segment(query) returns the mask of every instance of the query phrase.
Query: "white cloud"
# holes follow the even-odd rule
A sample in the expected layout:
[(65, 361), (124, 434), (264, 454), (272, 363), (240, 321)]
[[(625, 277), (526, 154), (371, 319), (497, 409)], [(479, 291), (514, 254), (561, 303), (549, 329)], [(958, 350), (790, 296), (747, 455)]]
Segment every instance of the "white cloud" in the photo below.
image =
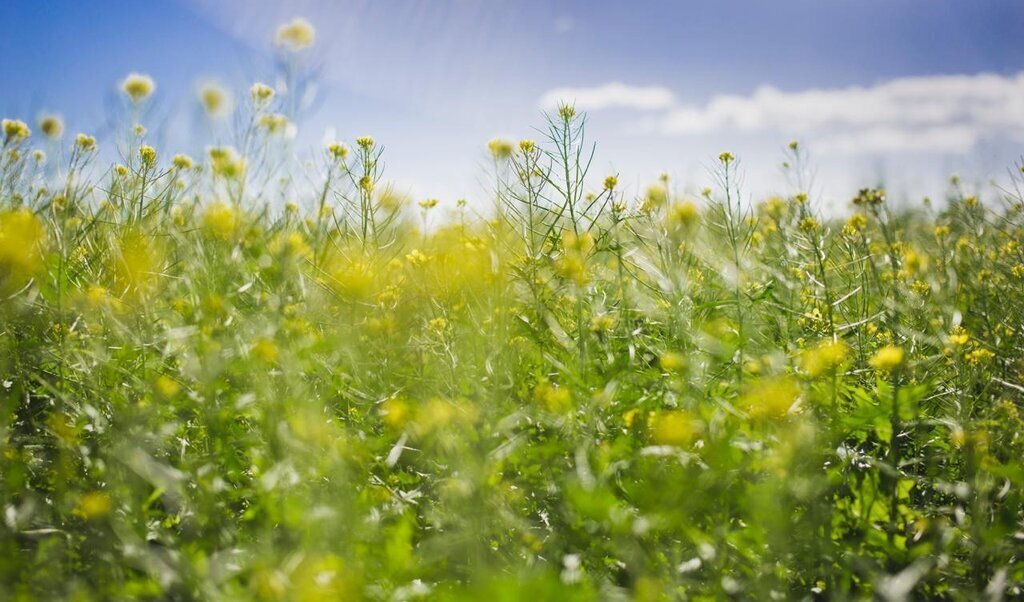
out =
[(661, 91), (660, 102), (623, 102), (624, 90), (636, 90), (616, 83), (596, 88), (573, 90), (578, 97), (590, 101), (589, 111), (618, 106), (651, 110), (668, 109), (635, 123), (637, 131), (670, 135), (694, 135), (724, 132), (771, 132), (813, 140), (819, 149), (845, 153), (883, 152), (904, 150), (961, 153), (969, 151), (983, 138), (994, 136), (1016, 139), (1024, 138), (1024, 71), (1014, 76), (989, 74), (900, 78), (869, 87), (853, 87), (786, 92), (771, 86), (761, 86), (749, 95), (717, 95), (702, 107), (669, 103), (672, 94), (663, 88), (639, 89)]
[(611, 82), (598, 87), (580, 88), (565, 87), (550, 90), (543, 95), (540, 101), (541, 108), (548, 110), (555, 108), (561, 102), (574, 103), (577, 109), (591, 111), (618, 108), (624, 108), (640, 110), (650, 110), (669, 109), (675, 105), (675, 97), (671, 91), (663, 87), (647, 87), (629, 86), (619, 82)]

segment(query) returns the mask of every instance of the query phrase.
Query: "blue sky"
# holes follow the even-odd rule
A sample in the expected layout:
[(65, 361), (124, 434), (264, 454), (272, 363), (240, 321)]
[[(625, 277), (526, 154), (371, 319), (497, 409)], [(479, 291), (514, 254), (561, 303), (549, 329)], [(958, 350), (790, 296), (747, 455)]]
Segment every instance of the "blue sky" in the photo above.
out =
[(896, 189), (938, 189), (952, 170), (980, 182), (1003, 172), (1020, 155), (1024, 133), (1024, 60), (1024, 2), (977, 0), (669, 2), (441, 0), (395, 2), (383, 0), (148, 0), (8, 0), (0, 9), (6, 35), (0, 37), (0, 113), (32, 120), (43, 110), (62, 113), (70, 130), (103, 131), (118, 81), (131, 70), (149, 73), (158, 83), (156, 106), (160, 113), (177, 115), (174, 130), (191, 124), (196, 82), (213, 77), (242, 92), (252, 81), (273, 79), (273, 33), (280, 22), (303, 15), (317, 28), (317, 44), (302, 58), (321, 70), (320, 105), (300, 123), (300, 144), (315, 145), (329, 132), (343, 140), (370, 133), (386, 146), (389, 175), (417, 196), (481, 196), (485, 141), (494, 136), (533, 137), (543, 109), (555, 97), (575, 98), (590, 113), (590, 136), (598, 142), (597, 175), (615, 171), (637, 188), (664, 170), (684, 186), (698, 188), (706, 182), (705, 165), (726, 147), (741, 157), (752, 195), (783, 187), (775, 169), (786, 141), (796, 136), (809, 143), (822, 196), (842, 200), (855, 186), (883, 180)]

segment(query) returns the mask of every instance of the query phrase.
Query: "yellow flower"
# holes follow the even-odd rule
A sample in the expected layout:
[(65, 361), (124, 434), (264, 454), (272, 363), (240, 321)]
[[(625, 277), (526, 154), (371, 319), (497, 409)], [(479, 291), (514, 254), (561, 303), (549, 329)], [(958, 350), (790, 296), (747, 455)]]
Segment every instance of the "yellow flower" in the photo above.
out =
[(801, 367), (808, 376), (815, 378), (841, 365), (848, 355), (849, 348), (843, 341), (824, 340), (814, 347), (804, 351), (801, 356)]
[(74, 510), (75, 514), (89, 520), (93, 520), (102, 518), (109, 514), (112, 508), (112, 503), (109, 497), (106, 493), (99, 491), (92, 491), (84, 494), (79, 498)]
[(869, 359), (869, 365), (876, 370), (882, 372), (890, 371), (900, 366), (904, 360), (904, 351), (901, 347), (893, 345), (889, 345), (880, 349), (870, 361)]
[(800, 394), (800, 386), (794, 378), (787, 376), (780, 376), (761, 380), (753, 384), (739, 399), (739, 405), (747, 411), (753, 418), (779, 418), (786, 415), (793, 406)]
[(175, 396), (180, 391), (181, 387), (179, 383), (167, 375), (159, 375), (154, 383), (154, 387), (159, 395), (165, 399), (169, 399)]
[(285, 115), (277, 113), (268, 113), (260, 116), (258, 123), (259, 126), (263, 128), (269, 133), (273, 134), (283, 132), (285, 131), (290, 122)]
[(138, 103), (146, 99), (155, 91), (156, 85), (152, 78), (145, 74), (131, 73), (121, 82), (121, 90), (134, 103)]
[(31, 131), (25, 122), (17, 119), (3, 119), (0, 123), (5, 139), (5, 144), (13, 143), (27, 138), (31, 135)]
[(576, 115), (576, 110), (573, 104), (563, 103), (558, 106), (558, 113), (564, 122), (568, 122), (572, 120)]
[(191, 169), (193, 165), (193, 161), (191, 157), (185, 154), (175, 154), (172, 159), (172, 163), (174, 167), (180, 170), (184, 170)]
[(652, 441), (657, 444), (681, 447), (691, 443), (698, 432), (698, 422), (687, 412), (678, 410), (664, 411), (652, 414), (649, 419), (650, 432)]
[(315, 30), (309, 21), (303, 18), (299, 17), (281, 25), (277, 30), (275, 37), (275, 41), (278, 46), (294, 52), (307, 48), (313, 45), (315, 41)]
[(228, 240), (234, 236), (238, 224), (238, 220), (235, 210), (231, 207), (218, 201), (207, 208), (202, 217), (202, 225), (205, 231), (212, 236), (224, 240)]
[(652, 211), (666, 204), (668, 197), (668, 192), (666, 187), (662, 185), (652, 185), (646, 190), (642, 205), (643, 211)]
[(513, 150), (513, 146), (511, 142), (506, 140), (496, 138), (488, 141), (488, 149), (493, 159), (498, 160), (506, 159), (512, 155)]
[(665, 219), (671, 229), (687, 229), (693, 226), (699, 220), (699, 213), (697, 207), (693, 202), (687, 201), (683, 201), (674, 203), (669, 207)]
[(254, 357), (265, 363), (273, 363), (277, 361), (279, 353), (278, 348), (274, 341), (266, 338), (260, 338), (252, 347), (251, 352)]
[(63, 133), (63, 123), (60, 117), (56, 115), (45, 115), (40, 119), (39, 124), (40, 129), (47, 138), (57, 138)]
[(96, 141), (94, 137), (82, 133), (76, 134), (75, 146), (82, 152), (90, 152), (96, 149)]
[(983, 348), (977, 348), (966, 354), (965, 358), (968, 363), (972, 365), (983, 363), (995, 356), (993, 352)]
[(662, 353), (659, 359), (659, 363), (662, 369), (667, 372), (680, 372), (686, 368), (687, 364), (686, 358), (682, 353), (671, 351), (667, 351)]
[(254, 105), (258, 108), (263, 108), (267, 106), (275, 95), (275, 90), (271, 87), (258, 81), (250, 88), (250, 94)]
[(327, 149), (329, 154), (338, 161), (343, 161), (347, 158), (349, 151), (348, 147), (338, 142), (334, 142), (329, 144)]
[(210, 117), (220, 117), (229, 113), (232, 108), (232, 101), (230, 93), (220, 84), (213, 82), (204, 83), (199, 89), (198, 94), (199, 101), (205, 113)]
[(527, 139), (519, 140), (519, 148), (521, 152), (525, 155), (529, 155), (533, 154), (536, 149), (536, 144), (534, 140)]
[(591, 331), (597, 333), (603, 333), (611, 331), (614, 327), (616, 323), (615, 317), (608, 314), (602, 314), (595, 316), (591, 319), (590, 328)]
[(570, 391), (566, 388), (555, 385), (546, 380), (542, 380), (534, 389), (534, 397), (536, 400), (544, 403), (549, 411), (556, 413), (561, 413), (567, 411), (570, 407), (572, 399)]
[(374, 147), (375, 143), (374, 138), (370, 136), (361, 136), (356, 139), (356, 145), (360, 148), (364, 150), (368, 150)]
[(155, 165), (157, 157), (157, 152), (152, 146), (144, 145), (139, 148), (139, 154), (144, 167), (151, 168)]
[(208, 150), (212, 170), (214, 174), (229, 179), (240, 179), (245, 173), (245, 163), (244, 159), (240, 158), (234, 148), (227, 146), (221, 146), (219, 147), (213, 147)]
[(43, 256), (41, 246), (45, 237), (43, 225), (33, 213), (25, 208), (19, 210), (0, 212), (0, 283), (10, 283), (16, 286), (23, 283), (36, 273), (42, 265)]
[(819, 222), (815, 218), (808, 216), (801, 220), (798, 226), (801, 231), (809, 233), (816, 231), (820, 226)]

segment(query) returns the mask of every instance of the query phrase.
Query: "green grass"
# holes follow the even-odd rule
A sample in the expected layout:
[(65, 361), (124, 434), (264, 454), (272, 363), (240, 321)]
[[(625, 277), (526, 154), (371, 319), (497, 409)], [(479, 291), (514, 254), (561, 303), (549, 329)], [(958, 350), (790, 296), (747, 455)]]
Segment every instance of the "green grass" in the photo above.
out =
[[(963, 599), (1021, 595), (1023, 446), (1020, 411), (1024, 378), (1024, 204), (1012, 185), (981, 200), (954, 182), (940, 208), (895, 205), (877, 188), (861, 191), (846, 218), (824, 216), (802, 190), (751, 205), (737, 186), (738, 160), (723, 152), (710, 189), (690, 198), (665, 178), (634, 199), (612, 178), (593, 186), (583, 116), (566, 106), (550, 118), (545, 141), (493, 142), (494, 196), (422, 228), (447, 203), (407, 203), (382, 182), (380, 147), (370, 138), (325, 150), (289, 197), (274, 183), (281, 122), (259, 101), (237, 150), (218, 147), (196, 162), (144, 146), (143, 135), (127, 134), (125, 165), (100, 169), (90, 140), (53, 143), (72, 150), (66, 161), (45, 172), (16, 122), (7, 122), (0, 169), (0, 599), (496, 599), (844, 599), (925, 597)], [(786, 160), (795, 183), (806, 169), (804, 151), (794, 143)], [(493, 204), (480, 218), (471, 207)]]

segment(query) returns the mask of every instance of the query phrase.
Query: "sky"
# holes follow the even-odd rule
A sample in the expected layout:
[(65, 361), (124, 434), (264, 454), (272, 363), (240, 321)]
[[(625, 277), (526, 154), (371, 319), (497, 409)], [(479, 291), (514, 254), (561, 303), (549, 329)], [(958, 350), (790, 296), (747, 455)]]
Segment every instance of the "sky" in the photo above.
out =
[(372, 135), (385, 147), (386, 177), (417, 198), (436, 197), (445, 202), (486, 197), (487, 141), (493, 137), (540, 138), (544, 117), (560, 100), (572, 101), (588, 115), (587, 137), (598, 144), (593, 169), (596, 182), (612, 172), (638, 191), (664, 171), (683, 190), (698, 190), (712, 181), (708, 173), (717, 154), (727, 149), (740, 158), (746, 196), (793, 192), (778, 169), (787, 142), (796, 138), (807, 148), (815, 175), (811, 192), (828, 205), (842, 205), (859, 186), (885, 184), (897, 198), (942, 193), (948, 176), (957, 172), (967, 184), (985, 188), (1020, 159), (1024, 141), (1024, 3), (1017, 0), (755, 0), (726, 2), (567, 0), (300, 0), (272, 2), (268, 0), (6, 0), (0, 7), (5, 33), (0, 39), (0, 114), (32, 121), (45, 111), (62, 114), (70, 131), (107, 132), (118, 83), (129, 72), (149, 73), (158, 84), (148, 125), (169, 145), (196, 146), (197, 83), (216, 80), (243, 95), (253, 81), (275, 82), (274, 32), (279, 24), (301, 15), (316, 27), (316, 44), (299, 57), (302, 67), (317, 71), (316, 101), (298, 122), (297, 146), (315, 147), (327, 139)]

